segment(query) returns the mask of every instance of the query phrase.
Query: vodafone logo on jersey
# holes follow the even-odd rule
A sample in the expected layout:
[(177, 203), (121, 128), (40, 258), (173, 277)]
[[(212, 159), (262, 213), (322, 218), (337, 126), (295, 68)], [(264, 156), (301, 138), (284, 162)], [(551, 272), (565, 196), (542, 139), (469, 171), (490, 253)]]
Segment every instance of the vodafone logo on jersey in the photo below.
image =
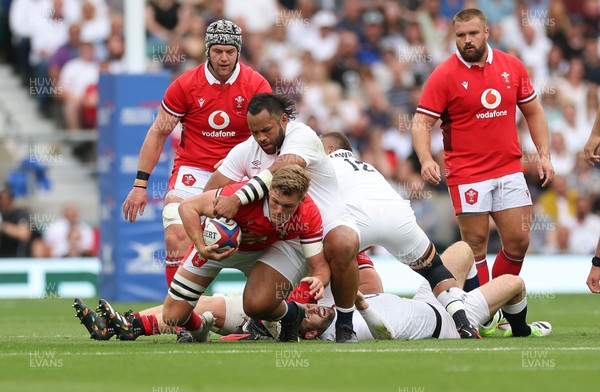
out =
[[(501, 94), (496, 90), (491, 88), (484, 91), (481, 96), (481, 102), (485, 109), (496, 109), (500, 104), (502, 100)], [(486, 119), (500, 117), (509, 115), (507, 110), (494, 110), (492, 111), (488, 111), (484, 113), (480, 113), (476, 114), (476, 119)]]
[(229, 126), (230, 122), (230, 119), (226, 112), (218, 110), (211, 113), (208, 119), (208, 124), (209, 122), (210, 127), (216, 130), (221, 130)]
[(483, 106), (487, 109), (494, 109), (500, 105), (501, 101), (501, 96), (499, 92), (497, 90), (493, 89), (487, 89), (482, 93), (481, 98), (481, 102)]

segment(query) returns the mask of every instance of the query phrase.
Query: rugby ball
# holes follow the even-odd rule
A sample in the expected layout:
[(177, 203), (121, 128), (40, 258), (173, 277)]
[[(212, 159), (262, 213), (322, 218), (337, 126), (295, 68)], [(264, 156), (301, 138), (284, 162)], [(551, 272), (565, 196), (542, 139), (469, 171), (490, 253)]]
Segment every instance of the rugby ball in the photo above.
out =
[(205, 244), (208, 246), (216, 244), (219, 245), (218, 252), (224, 252), (230, 249), (238, 248), (241, 240), (241, 229), (235, 221), (221, 218), (219, 219), (215, 219), (207, 218), (205, 222), (203, 236)]

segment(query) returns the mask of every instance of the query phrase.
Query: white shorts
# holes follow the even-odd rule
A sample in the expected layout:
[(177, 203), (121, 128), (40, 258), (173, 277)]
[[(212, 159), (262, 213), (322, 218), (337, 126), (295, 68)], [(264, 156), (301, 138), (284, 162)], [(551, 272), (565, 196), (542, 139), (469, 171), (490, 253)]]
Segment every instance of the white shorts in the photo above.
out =
[(401, 199), (396, 200), (360, 201), (354, 201), (347, 204), (347, 208), (360, 230), (360, 250), (366, 249), (371, 246), (382, 246), (402, 263), (410, 265), (424, 254), (430, 244), (430, 240), (425, 233), (418, 225), (409, 201)]
[(231, 268), (240, 270), (247, 277), (257, 261), (267, 264), (281, 274), (295, 286), (308, 272), (304, 255), (300, 241), (296, 239), (297, 240), (279, 241), (269, 246), (266, 250), (254, 252), (243, 252), (239, 251), (230, 257), (222, 261), (206, 260), (200, 257), (195, 248), (185, 256), (183, 265), (184, 269), (196, 275), (213, 278), (217, 276), (223, 268)]
[(344, 213), (337, 219), (327, 222), (323, 220), (323, 238), (325, 238), (329, 232), (337, 227), (342, 226), (346, 226), (350, 228), (356, 232), (360, 238), (360, 231), (355, 222), (348, 212), (344, 211)]
[(529, 191), (522, 171), (497, 178), (469, 184), (449, 186), (449, 192), (456, 215), (467, 213), (483, 213), (500, 211), (508, 209), (531, 205), (532, 203)]
[(188, 166), (179, 166), (174, 168), (170, 177), (166, 196), (175, 196), (186, 199), (203, 193), (205, 186), (212, 174), (212, 172), (197, 168)]
[[(451, 316), (439, 302), (434, 295), (428, 282), (423, 281), (413, 299), (429, 303), (438, 310), (442, 318), (442, 324), (439, 339), (448, 339), (459, 338), (456, 326)], [(489, 321), (490, 318), (489, 307), (482, 293), (477, 289), (467, 292), (462, 291), (462, 299), (465, 305), (465, 311), (468, 319), (472, 326), (477, 330), (483, 324)]]

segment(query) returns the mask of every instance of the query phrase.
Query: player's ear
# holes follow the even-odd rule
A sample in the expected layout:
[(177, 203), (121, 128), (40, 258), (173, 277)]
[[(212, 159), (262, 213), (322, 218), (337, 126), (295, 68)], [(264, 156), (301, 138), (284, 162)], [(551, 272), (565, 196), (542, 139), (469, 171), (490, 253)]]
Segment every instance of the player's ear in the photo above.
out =
[(282, 113), (281, 118), (280, 116), (280, 121), (282, 124), (286, 124), (289, 120), (288, 115), (286, 113)]
[(312, 340), (316, 338), (317, 336), (317, 331), (315, 330), (310, 330), (312, 331), (307, 331), (304, 336), (305, 339), (308, 340)]

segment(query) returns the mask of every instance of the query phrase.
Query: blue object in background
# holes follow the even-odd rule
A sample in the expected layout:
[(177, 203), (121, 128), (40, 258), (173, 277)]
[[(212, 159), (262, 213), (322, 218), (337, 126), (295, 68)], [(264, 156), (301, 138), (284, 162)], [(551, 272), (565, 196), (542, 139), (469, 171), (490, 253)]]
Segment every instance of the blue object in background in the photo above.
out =
[(97, 147), (100, 194), (100, 215), (101, 243), (100, 256), (102, 263), (100, 278), (100, 294), (103, 298), (119, 301), (163, 301), (167, 291), (164, 261), (165, 255), (162, 219), (162, 208), (170, 171), (170, 161), (167, 146), (151, 175), (147, 189), (148, 199), (144, 214), (133, 224), (123, 219), (122, 205), (131, 189), (136, 176), (139, 152), (149, 128), (157, 114), (163, 95), (170, 82), (170, 75), (166, 73), (146, 74), (101, 74), (99, 84), (98, 128), (99, 136)]

